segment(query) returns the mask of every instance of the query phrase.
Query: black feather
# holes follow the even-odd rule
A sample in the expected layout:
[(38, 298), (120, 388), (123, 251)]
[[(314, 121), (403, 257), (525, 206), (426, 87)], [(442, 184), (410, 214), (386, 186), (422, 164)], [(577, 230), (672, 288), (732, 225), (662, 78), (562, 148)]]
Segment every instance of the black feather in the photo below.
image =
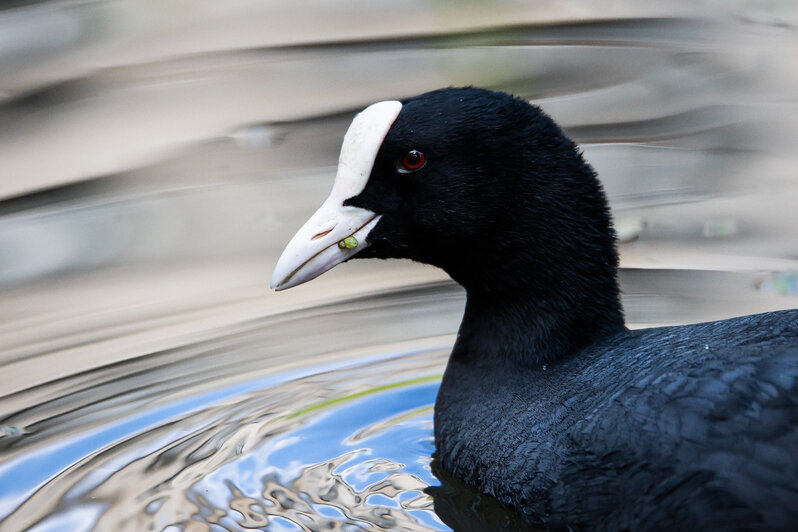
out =
[[(381, 147), (366, 189), (346, 203), (376, 211), (384, 216), (368, 237), (371, 246), (356, 257), (405, 257), (441, 267), (467, 290), (466, 310), (436, 403), (435, 418), (436, 456), (451, 475), (517, 509), (526, 521), (554, 528), (618, 530), (798, 530), (798, 311), (784, 311), (703, 324), (633, 331), (624, 327), (617, 280), (617, 254), (608, 206), (600, 183), (573, 143), (542, 110), (507, 94), (466, 88), (437, 90), (408, 100)], [(397, 161), (410, 149), (420, 150), (429, 157), (423, 169), (405, 174), (397, 172)]]

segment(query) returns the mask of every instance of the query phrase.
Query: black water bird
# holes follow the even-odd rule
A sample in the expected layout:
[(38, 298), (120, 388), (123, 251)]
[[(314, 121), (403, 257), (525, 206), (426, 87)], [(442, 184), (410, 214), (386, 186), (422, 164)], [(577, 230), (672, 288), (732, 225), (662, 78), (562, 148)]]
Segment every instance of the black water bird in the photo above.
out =
[(573, 142), (538, 108), (504, 93), (471, 88), (449, 88), (401, 101), (379, 102), (357, 115), (345, 138), (332, 195), (290, 242), (275, 269), (272, 285), (278, 290), (299, 284), (352, 257), (408, 258), (440, 267), (465, 288), (468, 302), (435, 405), (436, 457), (446, 472), (517, 510), (526, 521), (553, 529), (658, 530), (798, 530), (798, 310), (782, 311), (701, 324), (630, 331), (625, 328), (617, 281), (618, 258), (609, 210), (600, 182)]

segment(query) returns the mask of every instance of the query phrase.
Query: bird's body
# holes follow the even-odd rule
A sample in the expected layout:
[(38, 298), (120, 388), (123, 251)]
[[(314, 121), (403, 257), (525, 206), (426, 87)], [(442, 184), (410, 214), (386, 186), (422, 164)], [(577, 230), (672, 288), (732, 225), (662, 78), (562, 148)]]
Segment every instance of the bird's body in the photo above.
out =
[(435, 409), (436, 458), (450, 474), (517, 509), (529, 522), (578, 529), (629, 530), (791, 530), (798, 521), (798, 410), (794, 407), (798, 393), (798, 311), (792, 310), (692, 325), (618, 332), (571, 356), (533, 369), (511, 364), (479, 364), (479, 345), (456, 345), (445, 374)]
[[(798, 309), (693, 325), (631, 331), (625, 329), (617, 280), (618, 259), (608, 205), (594, 171), (556, 124), (536, 107), (503, 93), (468, 88), (436, 90), (402, 102), (380, 102), (357, 116), (344, 140), (338, 174), (331, 196), (290, 242), (274, 271), (273, 286), (282, 289), (304, 282), (352, 257), (403, 257), (439, 266), (467, 290), (466, 312), (435, 405), (436, 455), (442, 467), (456, 478), (518, 510), (526, 521), (552, 528), (623, 530), (798, 530)], [(351, 237), (362, 246), (335, 245)]]

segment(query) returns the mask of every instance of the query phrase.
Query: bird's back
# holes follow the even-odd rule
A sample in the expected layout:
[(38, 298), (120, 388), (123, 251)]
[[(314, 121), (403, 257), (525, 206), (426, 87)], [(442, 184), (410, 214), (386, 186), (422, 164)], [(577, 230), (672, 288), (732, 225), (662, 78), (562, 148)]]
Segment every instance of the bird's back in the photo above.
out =
[(791, 529), (798, 524), (798, 311), (791, 310), (694, 325), (622, 332), (545, 368), (522, 370), (508, 366), (475, 368), (452, 361), (447, 371), (436, 408), (437, 455), (446, 469), (517, 508), (531, 521), (591, 528), (650, 530), (676, 526), (685, 529)]

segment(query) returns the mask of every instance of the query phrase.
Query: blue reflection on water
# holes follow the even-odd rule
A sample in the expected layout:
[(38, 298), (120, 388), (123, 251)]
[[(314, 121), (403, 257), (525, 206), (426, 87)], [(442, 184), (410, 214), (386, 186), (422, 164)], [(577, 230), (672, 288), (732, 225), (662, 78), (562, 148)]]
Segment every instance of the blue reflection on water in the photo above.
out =
[[(285, 470), (300, 456), (305, 465), (321, 462), (353, 450), (369, 447), (374, 451), (378, 449), (391, 450), (397, 448), (409, 457), (421, 454), (428, 456), (432, 455), (433, 447), (431, 439), (418, 441), (418, 424), (429, 424), (431, 437), (432, 413), (427, 414), (422, 422), (416, 418), (358, 442), (351, 442), (347, 439), (361, 429), (393, 417), (433, 404), (439, 385), (436, 383), (388, 391), (361, 399), (316, 417), (313, 421), (298, 430), (287, 433), (285, 437), (296, 440), (294, 444), (275, 451), (269, 458), (269, 464)], [(407, 471), (413, 474), (424, 475), (420, 468), (410, 469), (411, 465), (406, 463)], [(372, 452), (378, 456), (388, 456), (395, 460), (395, 454)]]
[[(314, 374), (371, 364), (413, 354), (404, 352), (378, 355), (359, 359), (318, 365), (313, 367), (290, 371), (221, 388), (169, 403), (123, 419), (118, 422), (100, 427), (34, 450), (6, 463), (0, 465), (0, 519), (5, 518), (37, 490), (50, 480), (85, 458), (101, 450), (158, 426), (162, 426), (234, 397), (271, 387)], [(203, 424), (179, 428), (148, 444), (137, 447), (122, 459), (125, 463), (158, 450), (167, 443), (201, 428), (210, 422)], [(312, 444), (294, 452), (308, 453), (315, 452), (312, 456), (330, 458), (338, 455), (330, 454), (330, 442), (323, 440), (331, 435), (311, 437), (306, 433), (302, 437)], [(72, 494), (91, 489), (113, 473), (113, 468), (106, 468), (91, 477), (91, 482), (82, 482), (72, 490)], [(252, 476), (257, 470), (250, 459), (241, 460), (240, 474), (248, 471)], [(388, 403), (375, 397), (364, 401), (375, 401), (381, 405), (381, 411), (388, 415)], [(430, 406), (434, 402), (435, 384), (432, 390), (422, 395)], [(354, 424), (358, 418), (356, 412), (349, 412), (349, 423)], [(286, 436), (279, 439), (278, 445), (285, 445), (293, 436)], [(414, 393), (408, 392), (408, 397), (397, 398), (396, 401), (408, 400)], [(308, 464), (309, 455), (302, 455), (302, 463)], [(248, 475), (236, 477), (236, 481), (243, 481)], [(325, 456), (322, 451), (326, 444), (328, 451)], [(319, 442), (314, 449), (313, 440)], [(274, 445), (267, 445), (270, 450)]]
[[(424, 485), (440, 485), (429, 469), (430, 458), (434, 450), (432, 408), (440, 383), (435, 382), (385, 390), (373, 395), (339, 404), (315, 415), (299, 428), (281, 434), (240, 459), (225, 465), (206, 476), (193, 487), (193, 491), (200, 493), (216, 508), (229, 508), (231, 504), (230, 482), (247, 497), (260, 501), (264, 487), (264, 478), (276, 476), (285, 487), (311, 465), (328, 463), (339, 457), (346, 457), (330, 474), (339, 476), (354, 492), (368, 492), (369, 487), (385, 479), (397, 469), (379, 470), (373, 468), (377, 460), (385, 458), (401, 468), (401, 472), (417, 477)], [(378, 493), (368, 495), (367, 504), (400, 509), (401, 503), (418, 495), (414, 490), (391, 497)], [(448, 530), (431, 510), (403, 510), (431, 529)], [(343, 516), (334, 507), (315, 505), (319, 514), (339, 519)], [(379, 427), (364, 435), (363, 429)]]

